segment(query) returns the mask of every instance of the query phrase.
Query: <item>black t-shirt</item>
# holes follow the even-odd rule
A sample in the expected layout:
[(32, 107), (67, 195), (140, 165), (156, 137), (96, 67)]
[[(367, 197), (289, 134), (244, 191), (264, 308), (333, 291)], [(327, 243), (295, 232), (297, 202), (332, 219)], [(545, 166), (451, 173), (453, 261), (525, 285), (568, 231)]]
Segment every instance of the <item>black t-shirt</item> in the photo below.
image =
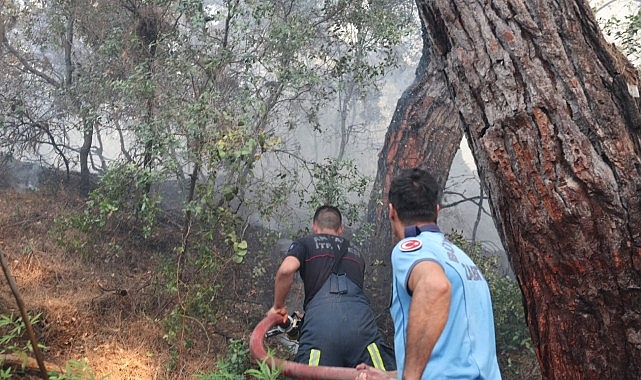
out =
[[(325, 282), (331, 273), (334, 264), (335, 258), (339, 256), (342, 245), (347, 243), (346, 239), (339, 236), (324, 234), (315, 234), (294, 241), (290, 246), (286, 256), (294, 256), (299, 260), (300, 264), (299, 272), (304, 284), (305, 294), (304, 307), (308, 302), (312, 298)], [(347, 277), (362, 289), (364, 276), (365, 264), (364, 260), (360, 252), (350, 244), (348, 251), (342, 259), (337, 271), (339, 273), (345, 273)]]

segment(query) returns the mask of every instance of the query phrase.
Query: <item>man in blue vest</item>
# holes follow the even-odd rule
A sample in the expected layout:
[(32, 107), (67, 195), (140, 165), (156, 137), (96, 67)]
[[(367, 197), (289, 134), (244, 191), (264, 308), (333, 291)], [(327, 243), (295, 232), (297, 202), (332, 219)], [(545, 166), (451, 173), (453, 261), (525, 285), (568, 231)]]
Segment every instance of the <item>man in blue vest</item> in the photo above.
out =
[(434, 178), (425, 170), (414, 168), (403, 172), (391, 181), (389, 193), (389, 218), (394, 235), (400, 240), (393, 250), (391, 257), (393, 276), (393, 291), (390, 309), (395, 328), (395, 348), (397, 372), (383, 372), (364, 364), (357, 367), (359, 380), (370, 379), (395, 378), (408, 380), (419, 379), (501, 379), (496, 353), (494, 327), (492, 307), (488, 285), (479, 269), (461, 249), (450, 242), (440, 230), (436, 222), (439, 210), (440, 188)]
[(396, 367), (392, 350), (385, 346), (368, 300), (363, 291), (365, 263), (361, 253), (346, 239), (341, 236), (343, 229), (341, 212), (335, 207), (326, 205), (318, 208), (314, 215), (312, 225), (313, 235), (296, 240), (291, 245), (276, 274), (273, 306), (268, 313), (279, 313), (284, 319), (288, 316), (285, 302), (297, 271), (299, 272), (304, 284), (304, 317), (300, 332), (298, 350), (295, 358), (296, 362), (315, 366), (320, 365), (326, 366), (353, 367), (363, 362), (382, 370), (392, 370)]

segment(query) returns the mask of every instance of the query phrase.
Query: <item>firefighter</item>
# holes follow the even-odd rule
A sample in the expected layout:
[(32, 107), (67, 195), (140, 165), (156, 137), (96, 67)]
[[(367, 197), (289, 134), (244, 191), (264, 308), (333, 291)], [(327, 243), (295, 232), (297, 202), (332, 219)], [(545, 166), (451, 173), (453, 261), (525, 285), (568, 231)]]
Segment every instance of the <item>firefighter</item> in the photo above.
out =
[(286, 299), (297, 271), (299, 272), (304, 285), (304, 318), (300, 329), (299, 346), (294, 360), (299, 363), (315, 366), (355, 367), (358, 363), (365, 363), (384, 371), (395, 370), (395, 364), (393, 350), (385, 344), (375, 320), (373, 311), (363, 289), (365, 262), (361, 253), (345, 238), (341, 237), (343, 229), (341, 212), (335, 206), (323, 205), (316, 210), (312, 222), (313, 234), (294, 241), (291, 245), (276, 274), (273, 307), (269, 310), (268, 315), (276, 313), (287, 319)]

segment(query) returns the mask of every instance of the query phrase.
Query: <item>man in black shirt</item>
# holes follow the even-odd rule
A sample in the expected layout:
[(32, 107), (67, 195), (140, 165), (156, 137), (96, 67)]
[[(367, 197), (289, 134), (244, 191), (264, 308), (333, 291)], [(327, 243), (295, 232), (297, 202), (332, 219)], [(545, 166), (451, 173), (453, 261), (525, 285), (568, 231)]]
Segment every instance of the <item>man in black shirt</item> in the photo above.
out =
[(267, 314), (277, 313), (287, 318), (285, 302), (297, 271), (299, 272), (304, 284), (305, 296), (303, 308), (305, 312), (295, 361), (302, 364), (347, 367), (354, 367), (359, 363), (364, 362), (383, 370), (395, 370), (395, 361), (392, 350), (384, 344), (368, 300), (363, 291), (365, 263), (361, 253), (344, 238), (340, 236), (343, 230), (341, 213), (336, 207), (324, 205), (318, 208), (315, 213), (312, 224), (313, 235), (296, 240), (291, 245), (277, 272), (275, 281), (274, 304)]

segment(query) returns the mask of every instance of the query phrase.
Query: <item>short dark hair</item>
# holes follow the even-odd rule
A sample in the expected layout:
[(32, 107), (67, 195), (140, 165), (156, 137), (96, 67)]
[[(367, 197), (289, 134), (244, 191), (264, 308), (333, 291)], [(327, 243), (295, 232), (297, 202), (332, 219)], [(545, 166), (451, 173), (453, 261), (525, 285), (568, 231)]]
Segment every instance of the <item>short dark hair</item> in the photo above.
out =
[(388, 196), (389, 202), (393, 205), (400, 220), (405, 223), (436, 222), (437, 216), (437, 206), (440, 201), (440, 186), (434, 177), (427, 171), (416, 166), (415, 168), (402, 170), (396, 177), (392, 179)]
[(341, 213), (337, 207), (329, 205), (322, 205), (316, 209), (313, 219), (317, 226), (326, 229), (337, 230), (341, 227), (342, 223), (342, 217)]

